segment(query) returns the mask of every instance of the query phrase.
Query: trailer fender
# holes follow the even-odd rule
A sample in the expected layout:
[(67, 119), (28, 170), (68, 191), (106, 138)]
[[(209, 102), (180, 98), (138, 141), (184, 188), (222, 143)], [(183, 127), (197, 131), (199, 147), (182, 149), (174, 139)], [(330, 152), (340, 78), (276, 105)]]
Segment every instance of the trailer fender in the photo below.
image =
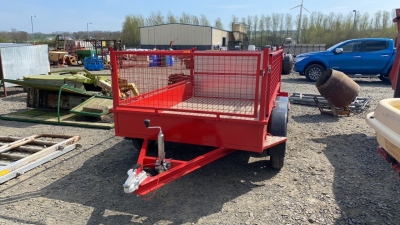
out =
[[(289, 113), (289, 99), (290, 98), (279, 96), (275, 102), (276, 107), (272, 110), (270, 118), (268, 125), (268, 130), (267, 130), (271, 135), (278, 136), (282, 136), (286, 137), (287, 135), (288, 111)], [(283, 157), (285, 156), (286, 146), (286, 142), (284, 142), (268, 149), (267, 150), (267, 155), (272, 156)]]

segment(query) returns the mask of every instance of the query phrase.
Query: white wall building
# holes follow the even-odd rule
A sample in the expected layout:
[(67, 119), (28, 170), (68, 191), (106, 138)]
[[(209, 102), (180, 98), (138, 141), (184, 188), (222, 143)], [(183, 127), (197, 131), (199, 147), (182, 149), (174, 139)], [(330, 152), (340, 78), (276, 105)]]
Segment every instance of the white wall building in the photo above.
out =
[(229, 39), (230, 35), (230, 31), (223, 30), (208, 26), (193, 25), (185, 24), (173, 23), (169, 24), (141, 27), (140, 30), (140, 38), (141, 48), (146, 49), (151, 49), (155, 48), (160, 49), (170, 49), (170, 43), (173, 42), (172, 45), (173, 49), (190, 49), (195, 46), (199, 50), (206, 50), (217, 49), (218, 47), (224, 47), (228, 46)]

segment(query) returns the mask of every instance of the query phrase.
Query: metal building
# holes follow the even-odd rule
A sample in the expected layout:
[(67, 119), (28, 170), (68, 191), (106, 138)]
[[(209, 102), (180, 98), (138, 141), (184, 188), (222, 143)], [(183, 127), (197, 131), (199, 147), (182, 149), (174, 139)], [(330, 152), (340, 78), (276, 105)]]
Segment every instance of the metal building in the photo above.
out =
[(171, 44), (173, 49), (179, 50), (184, 49), (190, 49), (195, 46), (199, 50), (207, 50), (218, 49), (218, 47), (227, 47), (229, 42), (230, 32), (225, 30), (223, 30), (208, 26), (193, 25), (185, 24), (173, 23), (169, 24), (141, 27), (140, 30), (140, 38), (141, 48), (146, 49), (151, 49), (155, 48), (160, 49), (169, 49)]

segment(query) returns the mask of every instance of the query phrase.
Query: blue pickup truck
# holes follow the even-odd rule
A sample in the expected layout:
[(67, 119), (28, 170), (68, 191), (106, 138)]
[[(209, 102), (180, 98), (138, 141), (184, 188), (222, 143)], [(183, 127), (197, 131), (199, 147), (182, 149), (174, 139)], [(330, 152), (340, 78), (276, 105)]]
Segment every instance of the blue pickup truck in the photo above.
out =
[(383, 38), (363, 38), (359, 39), (353, 39), (344, 41), (329, 48), (325, 51), (317, 52), (313, 52), (297, 55), (294, 59), (294, 71), (306, 77), (308, 81), (315, 82), (325, 70), (331, 68), (342, 72), (348, 75), (379, 76), (382, 81), (389, 81), (388, 77), (396, 55), (395, 45), (393, 39)]

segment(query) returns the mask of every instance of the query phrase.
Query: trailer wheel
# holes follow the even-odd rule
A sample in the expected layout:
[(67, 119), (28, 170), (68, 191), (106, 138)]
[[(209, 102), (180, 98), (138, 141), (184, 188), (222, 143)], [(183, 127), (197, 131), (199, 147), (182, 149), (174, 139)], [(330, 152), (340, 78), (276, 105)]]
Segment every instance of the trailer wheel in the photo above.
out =
[[(281, 97), (281, 100), (276, 102), (277, 107), (272, 110), (268, 125), (267, 131), (272, 135), (277, 136), (282, 136), (286, 137), (287, 135), (288, 112), (289, 108), (289, 102), (287, 97)], [(270, 163), (272, 168), (279, 170), (283, 167), (284, 163), (284, 159), (286, 150), (286, 142), (281, 143), (272, 147), (267, 150), (270, 157)]]
[[(284, 157), (272, 156), (270, 156), (270, 163), (272, 168), (275, 169), (279, 170), (283, 167), (284, 163)], [(284, 144), (286, 143), (281, 143)]]
[[(134, 150), (140, 152), (141, 148), (143, 144), (143, 139), (137, 138), (129, 138), (132, 142), (132, 143)], [(149, 140), (148, 144), (148, 148), (150, 148), (154, 146), (155, 146), (156, 142), (155, 140)]]
[(143, 142), (143, 139), (136, 138), (132, 138), (134, 139), (131, 139), (133, 147), (135, 151), (139, 151), (140, 152)]
[(282, 73), (283, 75), (287, 75), (290, 74), (293, 67), (293, 56), (290, 54), (285, 54), (283, 59), (282, 66)]

